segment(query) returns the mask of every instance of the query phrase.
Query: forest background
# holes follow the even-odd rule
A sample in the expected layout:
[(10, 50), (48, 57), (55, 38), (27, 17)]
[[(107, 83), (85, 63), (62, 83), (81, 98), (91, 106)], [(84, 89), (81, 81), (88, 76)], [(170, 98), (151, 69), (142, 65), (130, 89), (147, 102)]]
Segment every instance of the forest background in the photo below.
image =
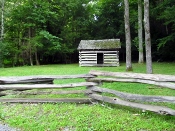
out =
[[(121, 40), (122, 47), (120, 50), (120, 61), (125, 61), (126, 52), (125, 45), (124, 11), (124, 7), (123, 0), (43, 0), (1, 0), (1, 11), (0, 9), (1, 17), (1, 22), (0, 57), (0, 66), (2, 67), (30, 65), (50, 64), (61, 63), (78, 63), (78, 53), (77, 48), (80, 41), (81, 40), (109, 39), (116, 38)], [(150, 27), (151, 31), (152, 57), (153, 61), (161, 62), (162, 61), (175, 61), (175, 52), (174, 54), (175, 46), (175, 0), (154, 0), (150, 2)], [(129, 0), (130, 16), (130, 22), (132, 46), (132, 61), (138, 61), (139, 54), (138, 43), (138, 0)]]

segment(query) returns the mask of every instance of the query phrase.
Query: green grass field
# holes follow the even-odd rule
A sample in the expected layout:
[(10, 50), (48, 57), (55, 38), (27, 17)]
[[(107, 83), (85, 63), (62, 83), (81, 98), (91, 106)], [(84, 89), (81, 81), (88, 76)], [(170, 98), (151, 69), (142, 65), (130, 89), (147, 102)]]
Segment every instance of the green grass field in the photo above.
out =
[[(127, 131), (174, 131), (175, 127), (175, 116), (165, 116), (157, 114), (150, 112), (143, 112), (137, 109), (126, 107), (118, 105), (113, 105), (104, 103), (92, 104), (72, 104), (68, 103), (50, 104), (18, 104), (0, 103), (0, 121), (9, 124), (10, 126), (18, 128), (25, 131), (122, 131), (120, 130)], [(35, 66), (31, 67), (27, 66), (26, 67), (4, 68), (0, 68), (0, 76), (17, 76), (40, 75), (58, 75), (87, 74), (91, 70), (115, 71), (116, 72), (125, 72), (125, 65), (123, 62), (120, 67), (79, 67), (78, 64), (58, 65), (53, 65)], [(163, 95), (174, 96), (175, 92), (174, 90), (159, 88), (152, 85), (143, 84), (125, 83), (107, 83), (103, 85), (105, 88), (109, 88), (125, 92), (136, 93), (140, 94), (153, 95)], [(175, 75), (175, 63), (153, 63), (153, 70), (155, 74), (168, 74)], [(146, 68), (145, 64), (140, 64), (134, 63), (133, 66), (134, 72), (144, 73), (146, 72)], [(57, 83), (67, 83), (71, 82), (84, 81), (81, 79), (75, 79), (71, 80), (57, 80), (53, 82)], [(156, 105), (166, 106), (175, 109), (175, 105), (171, 104), (159, 103), (152, 103)], [(61, 97), (55, 95), (50, 97)], [(72, 97), (76, 97), (75, 95), (69, 95)], [(48, 97), (50, 96), (41, 96), (44, 97)]]

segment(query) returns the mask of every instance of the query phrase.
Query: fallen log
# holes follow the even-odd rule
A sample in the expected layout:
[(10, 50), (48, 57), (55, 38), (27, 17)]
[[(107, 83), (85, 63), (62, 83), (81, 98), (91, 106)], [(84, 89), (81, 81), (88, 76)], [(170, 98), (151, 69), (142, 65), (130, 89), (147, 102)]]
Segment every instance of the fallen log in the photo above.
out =
[(104, 93), (110, 93), (115, 95), (125, 100), (141, 101), (144, 102), (164, 102), (171, 103), (175, 103), (175, 97), (171, 96), (156, 96), (146, 95), (142, 95), (127, 93), (122, 92), (118, 91), (105, 88), (102, 88), (94, 86), (94, 87), (91, 88), (92, 91)]
[(167, 88), (175, 90), (175, 83), (169, 82), (160, 82), (149, 80), (135, 79), (129, 78), (131, 79), (121, 78), (91, 78), (87, 79), (87, 81), (92, 82), (122, 82), (137, 83), (141, 83), (154, 85), (159, 86), (165, 88)]
[(136, 108), (140, 109), (154, 112), (159, 114), (166, 115), (171, 115), (175, 116), (175, 110), (165, 107), (159, 106), (149, 105), (137, 103), (125, 101), (118, 98), (113, 97), (109, 97), (96, 94), (89, 94), (89, 97), (96, 100), (109, 103), (114, 104), (125, 106)]
[(97, 83), (91, 82), (79, 82), (81, 83), (77, 83), (63, 84), (57, 85), (53, 84), (55, 85), (49, 84), (41, 84), (25, 85), (0, 85), (0, 89), (1, 91), (6, 90), (24, 90), (39, 89), (54, 89), (67, 88), (71, 88), (85, 86), (93, 86), (97, 85)]
[(148, 80), (161, 81), (159, 82), (164, 81), (171, 82), (175, 82), (175, 76), (173, 75), (169, 75), (153, 74), (149, 74), (135, 73), (131, 73), (115, 72), (99, 71), (95, 71), (93, 70), (89, 72), (91, 75), (102, 76), (108, 76), (120, 78), (124, 78), (131, 79), (129, 78), (139, 79)]
[(53, 99), (55, 98), (49, 99), (50, 98), (45, 99), (41, 98), (2, 98), (1, 100), (0, 98), (0, 102), (11, 103), (60, 103), (64, 102), (77, 103), (83, 104), (86, 103), (90, 103), (94, 101), (93, 99), (87, 98), (61, 98)]

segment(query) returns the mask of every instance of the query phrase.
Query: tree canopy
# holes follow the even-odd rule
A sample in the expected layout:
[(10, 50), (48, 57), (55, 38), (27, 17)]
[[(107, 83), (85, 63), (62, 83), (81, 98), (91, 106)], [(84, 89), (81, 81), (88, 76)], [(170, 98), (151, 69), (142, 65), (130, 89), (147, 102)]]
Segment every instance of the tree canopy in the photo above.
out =
[[(40, 0), (3, 0), (0, 2), (1, 6), (0, 15), (1, 20), (0, 23), (1, 27), (0, 30), (3, 31), (3, 40), (0, 41), (0, 66), (2, 62), (6, 66), (13, 66), (58, 63), (69, 63), (78, 62), (77, 48), (80, 41), (81, 40), (112, 39), (113, 38), (120, 39), (122, 44), (122, 48), (120, 51), (120, 60), (125, 60), (126, 51), (125, 50), (125, 39), (124, 16), (124, 5), (123, 0), (72, 0), (58, 0), (60, 1), (48, 0), (44, 1)], [(174, 61), (175, 57), (175, 52), (174, 54), (175, 46), (174, 42), (175, 40), (175, 0), (155, 0), (150, 2), (150, 25), (152, 49), (152, 55), (153, 61)], [(132, 55), (132, 60), (138, 61), (138, 21), (138, 17), (137, 0), (130, 0), (130, 20)]]

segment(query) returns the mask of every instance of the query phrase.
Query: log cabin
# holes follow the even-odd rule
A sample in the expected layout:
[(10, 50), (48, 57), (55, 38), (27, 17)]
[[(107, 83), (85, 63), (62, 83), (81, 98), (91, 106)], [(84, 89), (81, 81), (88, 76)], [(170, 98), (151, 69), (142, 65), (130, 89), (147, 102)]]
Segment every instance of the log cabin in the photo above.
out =
[(79, 66), (119, 66), (119, 49), (121, 48), (120, 39), (105, 39), (103, 40), (81, 40), (78, 47), (79, 53)]

